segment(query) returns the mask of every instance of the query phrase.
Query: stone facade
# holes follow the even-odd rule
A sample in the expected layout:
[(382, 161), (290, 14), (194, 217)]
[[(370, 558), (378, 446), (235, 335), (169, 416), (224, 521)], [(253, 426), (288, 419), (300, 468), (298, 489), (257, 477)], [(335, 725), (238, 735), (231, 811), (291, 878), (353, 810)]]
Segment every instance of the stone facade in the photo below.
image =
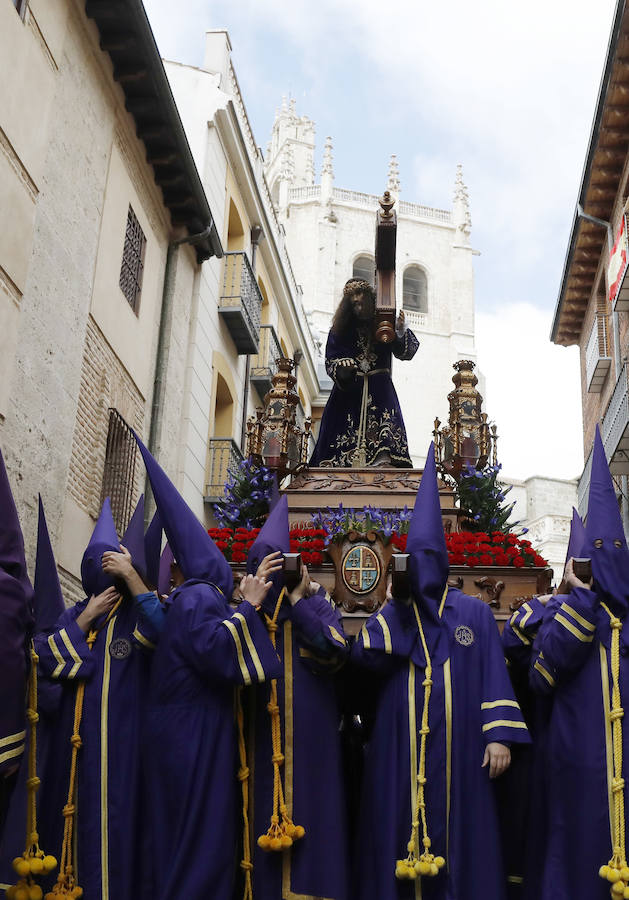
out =
[[(80, 560), (100, 505), (109, 408), (115, 408), (127, 423), (148, 434), (168, 242), (185, 233), (174, 228), (119, 85), (113, 79), (110, 58), (100, 49), (98, 29), (80, 2), (31, 0), (22, 19), (12, 4), (0, 4), (0, 57), (3, 61), (0, 115), (0, 198), (3, 211), (11, 210), (11, 228), (6, 218), (0, 240), (0, 385), (0, 440), (24, 530), (28, 560), (34, 562), (38, 491), (42, 494), (67, 600), (77, 599)], [(127, 216), (130, 205), (145, 235), (144, 273), (137, 315), (119, 285)], [(198, 266), (194, 253), (187, 247), (181, 249), (176, 281), (182, 307), (190, 308), (193, 282)], [(165, 433), (177, 434), (181, 412), (171, 398), (163, 420)], [(144, 484), (139, 464), (131, 490), (135, 502)]]

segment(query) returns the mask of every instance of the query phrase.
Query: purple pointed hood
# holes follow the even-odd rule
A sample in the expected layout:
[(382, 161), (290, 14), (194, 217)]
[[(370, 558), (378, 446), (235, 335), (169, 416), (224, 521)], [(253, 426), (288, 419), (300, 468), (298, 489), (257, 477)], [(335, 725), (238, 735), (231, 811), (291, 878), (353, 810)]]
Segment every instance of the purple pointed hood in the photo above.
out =
[(166, 543), (160, 559), (157, 586), (157, 590), (160, 597), (169, 595), (171, 591), (170, 585), (171, 579), (171, 566), (174, 561), (174, 556), (169, 544)]
[(81, 565), (81, 576), (84, 590), (87, 597), (99, 594), (114, 584), (113, 578), (102, 570), (102, 556), (104, 552), (111, 551), (120, 552), (120, 546), (114, 523), (109, 496), (104, 501), (99, 518), (96, 524), (88, 545), (84, 553)]
[(39, 496), (39, 507), (38, 530), (34, 585), (34, 612), (35, 618), (34, 633), (50, 630), (64, 611), (65, 607), (56, 564), (51, 544), (41, 496)]
[[(282, 496), (269, 514), (255, 541), (249, 549), (246, 566), (248, 573), (255, 574), (260, 563), (265, 556), (275, 551), (290, 552), (290, 532), (287, 496)], [(273, 613), (284, 582), (282, 571), (275, 573), (272, 578), (273, 586), (269, 591), (263, 602), (264, 609), (271, 614)]]
[(120, 543), (130, 552), (134, 568), (143, 579), (146, 578), (146, 569), (147, 567), (145, 553), (144, 526), (144, 495), (142, 494), (139, 499), (135, 509)]
[(587, 516), (585, 531), (586, 539), (583, 551), (591, 560), (594, 585), (601, 600), (608, 603), (617, 614), (623, 615), (629, 607), (629, 555), (620, 510), (599, 429), (597, 424), (594, 442)]
[(152, 455), (134, 432), (135, 438), (143, 457), (163, 527), (174, 556), (186, 579), (192, 579), (209, 582), (218, 587), (228, 599), (231, 595), (233, 583), (231, 568), (224, 556), (218, 549), (203, 526)]
[(441, 639), (445, 634), (445, 627), (440, 617), (439, 612), (449, 572), (449, 562), (441, 512), (433, 443), (431, 443), (428, 452), (410, 523), (406, 549), (410, 556), (410, 572), (413, 597), (418, 607), (429, 649), (434, 662), (439, 662), (445, 651), (447, 655), (446, 641)]
[(156, 510), (153, 516), (144, 536), (144, 552), (146, 563), (146, 575), (149, 585), (154, 588), (158, 587), (159, 577), (160, 562), (162, 539), (162, 526), (161, 519), (157, 510)]
[(579, 558), (585, 545), (586, 539), (586, 532), (582, 521), (576, 509), (573, 506), (573, 511), (568, 544), (566, 555), (566, 563), (572, 558)]
[(2, 454), (0, 453), (0, 568), (20, 584), (27, 602), (31, 605), (33, 597), (33, 590), (28, 573), (25, 556), (23, 535)]

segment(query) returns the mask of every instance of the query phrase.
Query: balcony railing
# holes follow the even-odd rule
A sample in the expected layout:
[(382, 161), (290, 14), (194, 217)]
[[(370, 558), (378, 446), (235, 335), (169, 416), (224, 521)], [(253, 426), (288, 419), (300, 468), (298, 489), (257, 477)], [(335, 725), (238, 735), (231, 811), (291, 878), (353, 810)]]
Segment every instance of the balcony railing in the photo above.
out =
[(224, 488), (230, 474), (234, 472), (244, 457), (236, 443), (230, 438), (217, 437), (209, 439), (208, 462), (207, 473), (208, 477), (204, 500), (209, 503), (221, 500), (224, 495)]
[(629, 373), (628, 364), (625, 363), (622, 368), (611, 399), (602, 420), (601, 434), (612, 475), (629, 475)]
[(239, 354), (253, 354), (258, 353), (262, 296), (249, 261), (245, 253), (241, 251), (227, 251), (224, 258), (223, 287), (219, 302), (219, 313), (226, 323)]
[(600, 393), (612, 363), (609, 351), (607, 325), (607, 316), (603, 314), (596, 314), (586, 348), (586, 372), (587, 390), (591, 393)]
[(262, 325), (260, 331), (259, 352), (251, 358), (250, 378), (252, 383), (256, 388), (261, 400), (271, 388), (273, 375), (277, 373), (277, 359), (284, 355), (277, 335), (273, 326), (269, 325)]

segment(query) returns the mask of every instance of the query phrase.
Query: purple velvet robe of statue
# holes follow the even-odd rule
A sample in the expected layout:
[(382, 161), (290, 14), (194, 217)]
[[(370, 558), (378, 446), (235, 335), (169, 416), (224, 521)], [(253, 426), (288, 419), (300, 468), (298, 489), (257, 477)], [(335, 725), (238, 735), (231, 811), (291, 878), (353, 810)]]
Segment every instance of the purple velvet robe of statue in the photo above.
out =
[(88, 900), (136, 900), (143, 879), (139, 867), (146, 821), (141, 800), (140, 732), (152, 647), (151, 635), (143, 634), (136, 625), (137, 613), (132, 600), (126, 599), (99, 633), (91, 652), (76, 619), (86, 605), (86, 600), (65, 611), (49, 634), (40, 634), (33, 640), (39, 660), (40, 677), (61, 684), (58, 713), (48, 735), (48, 745), (38, 809), (40, 842), (44, 850), (60, 859), (64, 820), (62, 811), (67, 799), (71, 752), (70, 742), (78, 683), (86, 681), (80, 735), (83, 742), (78, 754), (77, 811), (75, 825), (77, 880)]
[(248, 736), (253, 808), (252, 846), (253, 850), (253, 895), (256, 900), (279, 900), (285, 898), (343, 900), (347, 898), (347, 856), (344, 795), (339, 728), (339, 710), (332, 675), (342, 664), (348, 653), (340, 613), (323, 590), (314, 595), (302, 598), (293, 608), (285, 599), (278, 618), (277, 648), (282, 664), (283, 679), (278, 679), (277, 688), (282, 740), (287, 761), (280, 771), (285, 786), (288, 811), (295, 824), (305, 827), (305, 835), (286, 853), (264, 852), (257, 845), (257, 838), (269, 828), (273, 799), (273, 774), (270, 717), (266, 707), (269, 700), (269, 688), (265, 686), (250, 692), (252, 728)]
[[(326, 347), (326, 370), (335, 383), (322, 417), (318, 439), (310, 462), (310, 466), (328, 466), (346, 468), (352, 467), (352, 454), (356, 450), (364, 382), (361, 373), (367, 373), (369, 394), (366, 434), (367, 465), (373, 464), (377, 456), (385, 451), (389, 454), (392, 467), (411, 467), (403, 416), (391, 376), (391, 354), (402, 360), (410, 360), (416, 353), (419, 343), (413, 332), (408, 328), (402, 337), (387, 345), (374, 342), (370, 331), (362, 331), (354, 327), (351, 333), (341, 338), (330, 331)], [(359, 374), (349, 383), (338, 378), (340, 360), (349, 360), (357, 365)]]
[(148, 697), (146, 729), (143, 753), (149, 790), (146, 821), (150, 834), (150, 854), (153, 865), (152, 899), (181, 897), (231, 900), (237, 852), (236, 813), (239, 795), (236, 767), (236, 735), (234, 725), (234, 686), (257, 683), (280, 674), (279, 662), (259, 613), (247, 601), (234, 613), (222, 593), (208, 582), (190, 579), (168, 597), (166, 622), (155, 654)]
[[(546, 625), (532, 673), (541, 688), (551, 680), (555, 682), (553, 707), (548, 730), (548, 844), (539, 900), (608, 900), (610, 885), (599, 877), (598, 869), (608, 862), (612, 854), (610, 823), (611, 729), (607, 727), (611, 698), (611, 632), (609, 615), (599, 603), (596, 592), (575, 588), (568, 597), (563, 597), (554, 617)], [(622, 702), (626, 705), (629, 694), (629, 627), (625, 624), (620, 635), (620, 690)], [(623, 726), (623, 775), (629, 758), (629, 730)], [(629, 802), (625, 785), (625, 809)], [(540, 672), (543, 667), (548, 679)]]
[(495, 798), (487, 767), (480, 768), (488, 742), (521, 743), (530, 739), (509, 680), (498, 633), (491, 610), (482, 602), (450, 588), (443, 611), (447, 658), (433, 667), (426, 766), (426, 804), (431, 853), (445, 857), (448, 866), (437, 876), (410, 881), (395, 879), (396, 860), (406, 858), (420, 748), (419, 730), (423, 711), (425, 660), (413, 611), (393, 601), (368, 620), (351, 651), (355, 661), (381, 671), (382, 683), (374, 727), (366, 752), (364, 785), (355, 863), (359, 900), (463, 900), (503, 900), (505, 892)]

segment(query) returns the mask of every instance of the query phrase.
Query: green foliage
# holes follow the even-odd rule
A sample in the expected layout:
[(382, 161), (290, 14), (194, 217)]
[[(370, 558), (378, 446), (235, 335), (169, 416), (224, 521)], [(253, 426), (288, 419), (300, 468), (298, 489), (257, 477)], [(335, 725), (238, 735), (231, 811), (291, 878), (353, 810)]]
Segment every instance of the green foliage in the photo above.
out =
[(473, 532), (499, 532), (508, 533), (517, 523), (508, 523), (516, 502), (505, 504), (503, 503), (512, 486), (506, 487), (497, 480), (501, 465), (487, 465), (480, 471), (470, 466), (463, 471), (456, 487), (456, 496), (461, 509), (469, 518), (465, 525), (466, 529)]

